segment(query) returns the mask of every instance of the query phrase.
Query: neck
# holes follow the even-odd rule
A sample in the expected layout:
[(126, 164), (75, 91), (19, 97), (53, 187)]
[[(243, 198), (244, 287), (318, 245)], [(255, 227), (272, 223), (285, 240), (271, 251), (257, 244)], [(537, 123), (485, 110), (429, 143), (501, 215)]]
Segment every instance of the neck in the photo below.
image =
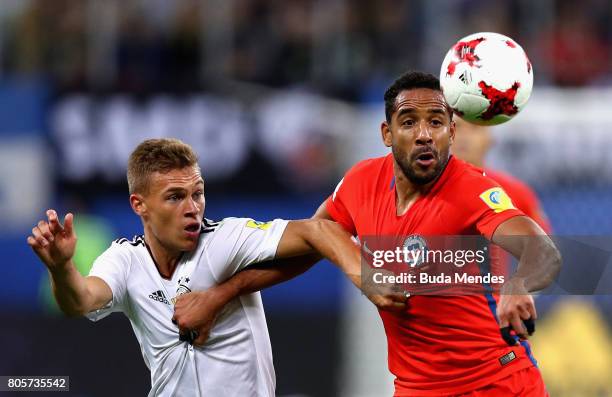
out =
[[(393, 161), (393, 170), (395, 178), (396, 204), (396, 212), (398, 216), (405, 214), (418, 197), (429, 192), (444, 170), (432, 181), (426, 184), (415, 184), (409, 180), (395, 160)], [(446, 166), (448, 166), (448, 161)]]
[(472, 162), (473, 165), (479, 168), (484, 168), (484, 159), (480, 158), (478, 159), (476, 159), (473, 161)]
[(168, 249), (149, 231), (145, 227), (145, 241), (159, 272), (163, 277), (167, 278), (171, 277), (182, 254), (182, 251)]

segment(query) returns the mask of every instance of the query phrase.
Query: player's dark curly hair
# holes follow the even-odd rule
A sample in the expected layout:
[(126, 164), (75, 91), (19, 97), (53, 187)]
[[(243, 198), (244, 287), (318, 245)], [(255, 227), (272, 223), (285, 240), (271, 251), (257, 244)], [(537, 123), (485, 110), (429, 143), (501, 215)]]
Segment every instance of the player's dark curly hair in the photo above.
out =
[[(390, 124), (392, 115), (394, 111), (395, 103), (397, 97), (399, 93), (406, 90), (422, 88), (426, 88), (442, 92), (439, 79), (435, 76), (431, 74), (417, 71), (408, 71), (403, 74), (394, 81), (387, 89), (384, 95), (386, 120)], [(447, 105), (448, 110), (452, 120), (452, 109)]]

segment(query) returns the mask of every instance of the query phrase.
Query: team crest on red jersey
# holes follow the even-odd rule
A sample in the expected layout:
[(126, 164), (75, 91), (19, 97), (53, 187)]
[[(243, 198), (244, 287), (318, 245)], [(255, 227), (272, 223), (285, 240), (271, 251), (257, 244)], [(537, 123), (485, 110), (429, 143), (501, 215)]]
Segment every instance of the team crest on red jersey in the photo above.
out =
[(404, 240), (403, 246), (408, 252), (408, 259), (406, 263), (408, 265), (412, 268), (416, 267), (422, 264), (426, 256), (427, 246), (426, 242), (424, 238), (420, 236), (415, 234), (408, 237)]

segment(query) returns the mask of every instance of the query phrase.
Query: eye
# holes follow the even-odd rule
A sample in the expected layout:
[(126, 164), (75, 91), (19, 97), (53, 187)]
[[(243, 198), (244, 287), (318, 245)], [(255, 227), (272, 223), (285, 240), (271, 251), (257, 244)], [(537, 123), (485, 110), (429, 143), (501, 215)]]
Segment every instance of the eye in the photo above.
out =
[(176, 202), (181, 200), (182, 199), (182, 195), (177, 193), (175, 193), (166, 197), (166, 200), (172, 202)]
[(198, 200), (202, 198), (204, 194), (203, 191), (197, 191), (193, 194), (193, 198), (194, 200)]
[(431, 122), (431, 124), (437, 127), (441, 126), (443, 125), (442, 121), (437, 119), (433, 119)]
[(410, 119), (407, 119), (401, 122), (402, 127), (403, 126), (410, 127), (414, 125), (414, 120)]

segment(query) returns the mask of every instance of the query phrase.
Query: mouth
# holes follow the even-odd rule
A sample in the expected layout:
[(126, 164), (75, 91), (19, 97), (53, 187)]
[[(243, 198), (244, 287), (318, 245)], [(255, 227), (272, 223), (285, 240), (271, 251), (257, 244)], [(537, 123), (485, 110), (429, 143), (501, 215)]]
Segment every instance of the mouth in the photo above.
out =
[(201, 224), (196, 222), (192, 222), (194, 223), (190, 223), (184, 227), (184, 230), (188, 237), (195, 237), (199, 236), (200, 231), (201, 227)]
[(415, 160), (418, 165), (422, 167), (428, 167), (433, 164), (436, 160), (435, 156), (432, 151), (429, 151), (418, 154), (415, 159)]

